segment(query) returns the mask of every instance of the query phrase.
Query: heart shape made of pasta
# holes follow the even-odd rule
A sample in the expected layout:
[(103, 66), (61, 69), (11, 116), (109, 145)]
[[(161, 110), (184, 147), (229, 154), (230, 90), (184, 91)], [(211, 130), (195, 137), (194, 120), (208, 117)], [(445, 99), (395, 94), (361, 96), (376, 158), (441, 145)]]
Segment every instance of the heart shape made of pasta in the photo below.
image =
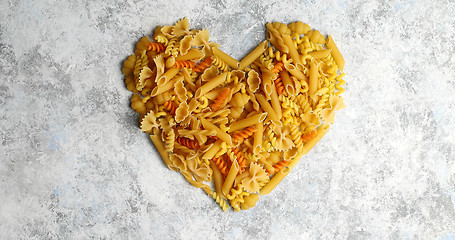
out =
[(190, 29), (188, 18), (183, 18), (174, 25), (162, 27), (158, 26), (151, 37), (143, 37), (136, 45), (135, 52), (124, 61), (122, 72), (125, 76), (126, 88), (132, 92), (131, 106), (140, 116), (140, 130), (147, 132), (168, 168), (180, 172), (190, 184), (205, 191), (226, 211), (231, 205), (235, 211), (248, 209), (255, 206), (260, 196), (270, 193), (282, 180), (304, 155), (308, 153), (324, 135), (334, 121), (336, 111), (345, 107), (342, 96), (344, 80), (344, 60), (331, 36), (326, 37), (301, 21), (288, 24), (275, 22), (266, 24), (267, 32), (266, 39), (239, 62), (221, 50), (220, 45), (209, 41), (209, 30)]

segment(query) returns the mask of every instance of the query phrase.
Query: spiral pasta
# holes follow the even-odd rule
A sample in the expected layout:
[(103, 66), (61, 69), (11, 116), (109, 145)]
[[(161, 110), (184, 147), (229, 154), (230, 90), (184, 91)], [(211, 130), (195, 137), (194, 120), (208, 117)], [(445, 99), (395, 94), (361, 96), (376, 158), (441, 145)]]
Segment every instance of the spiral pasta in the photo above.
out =
[(237, 184), (235, 187), (231, 188), (230, 193), (226, 195), (226, 197), (227, 199), (232, 200), (236, 198), (238, 196), (243, 192), (243, 186), (242, 188), (241, 184)]
[(213, 111), (217, 111), (222, 105), (226, 100), (229, 95), (230, 95), (231, 91), (231, 89), (229, 88), (223, 88), (219, 95), (217, 97), (214, 101), (211, 107)]
[(194, 62), (188, 60), (184, 61), (186, 60), (176, 60), (174, 66), (174, 67), (181, 68), (193, 68), (194, 66)]
[(235, 197), (235, 198), (230, 201), (231, 205), (237, 213), (238, 212), (242, 209), (240, 209), (240, 205), (246, 201), (243, 199), (251, 194), (247, 192), (241, 192), (240, 194)]
[(233, 141), (237, 144), (241, 143), (245, 139), (253, 135), (253, 134), (256, 130), (257, 129), (253, 126), (250, 126), (244, 130), (236, 133), (232, 135)]
[(163, 52), (167, 49), (166, 48), (164, 44), (160, 43), (149, 42), (147, 45), (148, 45), (148, 49), (149, 51), (153, 51), (158, 53)]
[(213, 192), (212, 197), (216, 202), (217, 203), (219, 204), (223, 211), (227, 211), (229, 208), (229, 206), (219, 194), (215, 192)]
[(290, 132), (291, 138), (293, 141), (297, 149), (301, 149), (303, 147), (302, 134), (301, 134), (299, 129), (298, 126), (294, 125), (290, 125)]
[(233, 152), (236, 157), (236, 159), (239, 165), (239, 173), (241, 173), (245, 171), (246, 164), (246, 160), (243, 155), (243, 154), (239, 149), (237, 146), (236, 148), (232, 148), (234, 149)]
[(292, 60), (288, 60), (287, 58), (287, 54), (283, 54), (279, 51), (274, 52), (273, 48), (271, 47), (269, 47), (266, 52), (268, 53), (268, 56), (272, 57), (270, 58), (274, 58), (278, 61), (280, 61), (284, 63), (284, 64), (292, 62)]
[(274, 170), (276, 170), (273, 172), (278, 172), (285, 167), (289, 165), (289, 161), (283, 161), (285, 160), (281, 161), (273, 165)]
[(174, 129), (170, 129), (170, 131), (166, 134), (166, 138), (164, 139), (165, 143), (166, 149), (168, 152), (173, 152), (174, 148), (175, 136)]
[(284, 68), (284, 63), (280, 61), (276, 63), (271, 70), (271, 72), (276, 73), (277, 73), (281, 72)]
[(176, 58), (179, 53), (179, 43), (177, 39), (178, 38), (172, 38), (168, 43), (164, 52), (165, 54), (174, 56)]
[(328, 102), (329, 98), (330, 95), (328, 94), (324, 94), (320, 99), (314, 110), (314, 113), (318, 115), (319, 115), (320, 111), (325, 107)]
[(211, 66), (212, 60), (210, 57), (208, 57), (206, 58), (197, 65), (194, 67), (193, 71), (197, 73), (203, 72), (204, 70), (210, 66)]
[(259, 58), (260, 63), (267, 68), (267, 69), (272, 70), (273, 66), (274, 68), (273, 62), (273, 58), (269, 55), (262, 54)]
[(177, 142), (181, 145), (186, 147), (190, 149), (199, 149), (199, 142), (198, 144), (197, 140), (193, 140), (188, 138), (182, 137), (177, 137), (176, 142)]
[(228, 173), (229, 169), (227, 164), (225, 162), (222, 157), (215, 157), (213, 158), (212, 159), (212, 160), (217, 166), (222, 174), (226, 177)]
[(229, 66), (223, 61), (218, 57), (214, 56), (209, 57), (212, 59), (212, 63), (220, 69), (220, 70), (224, 72), (229, 70)]
[(175, 115), (175, 112), (177, 108), (175, 104), (170, 100), (168, 101), (167, 101), (162, 105), (164, 106), (166, 111), (173, 115)]
[(346, 83), (342, 78), (346, 75), (343, 73), (337, 77), (336, 78), (336, 79), (338, 82), (335, 86), (338, 90), (335, 94), (338, 96), (346, 91), (345, 90), (342, 86)]

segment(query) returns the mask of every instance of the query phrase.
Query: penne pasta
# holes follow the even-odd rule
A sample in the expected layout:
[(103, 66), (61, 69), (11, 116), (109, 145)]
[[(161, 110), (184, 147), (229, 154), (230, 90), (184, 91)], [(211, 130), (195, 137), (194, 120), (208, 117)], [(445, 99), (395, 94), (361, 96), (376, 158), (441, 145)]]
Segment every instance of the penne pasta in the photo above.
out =
[(278, 119), (281, 119), (282, 117), (282, 110), (279, 98), (278, 97), (277, 91), (275, 87), (272, 87), (271, 100), (271, 105), (273, 109), (276, 114)]
[(276, 113), (265, 97), (264, 95), (260, 94), (255, 94), (256, 99), (263, 109), (265, 111), (268, 113), (268, 117), (270, 120), (279, 121), (279, 119)]
[(239, 62), (238, 69), (243, 70), (249, 65), (255, 61), (267, 48), (267, 41), (264, 41), (260, 44), (244, 58)]
[(163, 85), (169, 81), (178, 73), (180, 69), (178, 68), (170, 68), (158, 79), (157, 84), (158, 86), (162, 86)]
[(229, 132), (233, 132), (250, 126), (254, 125), (265, 120), (267, 113), (258, 113), (256, 114), (251, 116), (247, 118), (233, 122), (229, 127)]
[(290, 73), (298, 79), (300, 80), (304, 80), (308, 81), (306, 76), (305, 76), (303, 72), (298, 69), (293, 65), (291, 64), (285, 64), (284, 66), (289, 73)]
[(308, 53), (309, 55), (315, 59), (320, 59), (325, 58), (329, 56), (332, 50), (330, 49), (326, 49), (324, 50), (316, 51)]
[(224, 178), (222, 174), (219, 169), (213, 161), (211, 161), (210, 165), (213, 171), (213, 180), (214, 178), (216, 192), (224, 195), (222, 191), (222, 187), (224, 182)]
[(310, 97), (315, 101), (317, 101), (317, 97), (315, 94), (318, 88), (318, 69), (317, 64), (313, 59), (310, 63), (310, 75), (309, 86), (309, 90), (308, 92)]
[(284, 168), (278, 172), (260, 191), (261, 196), (262, 195), (266, 195), (270, 193), (285, 177), (289, 174), (290, 170), (289, 168)]
[(157, 86), (152, 90), (151, 95), (153, 97), (170, 90), (174, 88), (174, 84), (178, 81), (179, 81), (183, 80), (184, 76), (180, 76), (182, 75), (176, 77), (170, 81), (169, 80), (166, 84), (159, 86)]
[(196, 90), (195, 95), (196, 98), (199, 98), (205, 94), (212, 90), (216, 87), (222, 84), (226, 79), (227, 73), (223, 73), (223, 74), (217, 76), (211, 79), (206, 83), (202, 86)]
[(202, 124), (206, 130), (212, 130), (216, 132), (216, 136), (223, 141), (230, 145), (232, 145), (232, 143), (231, 136), (217, 127), (215, 125), (208, 121), (204, 118), (200, 118)]
[(213, 54), (231, 67), (235, 69), (238, 69), (239, 65), (239, 62), (235, 59), (230, 56), (224, 52), (220, 50), (217, 48), (212, 48)]
[(301, 59), (292, 39), (288, 34), (282, 34), (282, 37), (284, 42), (289, 49), (289, 54), (295, 65), (300, 64), (302, 64)]
[(257, 155), (258, 154), (259, 154), (262, 148), (263, 134), (263, 124), (264, 123), (260, 122), (256, 124), (255, 123), (256, 132), (254, 132), (254, 141), (253, 154)]
[(331, 35), (329, 35), (326, 43), (327, 47), (331, 49), (332, 51), (331, 53), (335, 61), (338, 66), (338, 67), (342, 72), (344, 69), (345, 62), (338, 48), (335, 44)]
[(230, 190), (232, 187), (236, 176), (239, 171), (239, 165), (237, 161), (238, 160), (234, 160), (232, 164), (228, 174), (223, 184), (222, 191), (222, 192), (224, 195), (228, 195)]

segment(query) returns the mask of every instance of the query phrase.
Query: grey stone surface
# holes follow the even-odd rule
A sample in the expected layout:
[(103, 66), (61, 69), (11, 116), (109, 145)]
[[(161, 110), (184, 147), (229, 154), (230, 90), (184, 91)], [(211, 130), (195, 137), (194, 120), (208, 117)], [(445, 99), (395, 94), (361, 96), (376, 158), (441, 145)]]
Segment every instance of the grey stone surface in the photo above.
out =
[[(455, 1), (279, 1), (163, 1), (81, 1), (60, 1), (0, 0), (0, 239), (9, 239), (355, 239), (455, 239), (455, 82)], [(240, 59), (265, 37), (265, 22), (270, 21), (290, 22), (300, 20), (326, 34), (332, 34), (346, 60), (346, 92), (343, 96), (348, 107), (337, 113), (336, 122), (317, 147), (304, 158), (272, 193), (262, 197), (254, 209), (237, 213), (232, 211), (225, 213), (199, 189), (193, 188), (177, 173), (166, 168), (146, 135), (139, 131), (136, 114), (129, 107), (130, 94), (125, 88), (121, 71), (122, 61), (133, 51), (134, 45), (142, 36), (150, 34), (157, 25), (170, 25), (185, 15), (193, 28), (210, 28), (212, 41), (220, 43), (225, 51)]]

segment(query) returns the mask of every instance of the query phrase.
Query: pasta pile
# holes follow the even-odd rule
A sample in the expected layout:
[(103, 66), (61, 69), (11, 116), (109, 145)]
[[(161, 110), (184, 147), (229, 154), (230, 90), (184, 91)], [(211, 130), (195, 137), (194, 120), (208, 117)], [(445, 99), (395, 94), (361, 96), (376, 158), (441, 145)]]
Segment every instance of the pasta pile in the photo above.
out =
[(342, 96), (344, 80), (344, 60), (330, 35), (326, 37), (303, 22), (295, 22), (288, 25), (281, 23), (267, 23), (267, 40), (262, 42), (240, 62), (219, 49), (220, 45), (209, 41), (209, 30), (190, 29), (188, 20), (184, 18), (172, 26), (157, 27), (151, 39), (146, 36), (138, 42), (134, 53), (125, 60), (122, 70), (128, 90), (132, 91), (131, 106), (140, 115), (140, 129), (148, 134), (168, 167), (181, 173), (190, 184), (202, 189), (218, 203), (225, 212), (230, 206), (236, 211), (248, 209), (255, 206), (260, 196), (270, 193), (298, 162), (302, 156), (309, 152), (324, 135), (334, 121), (335, 112), (345, 107)]

